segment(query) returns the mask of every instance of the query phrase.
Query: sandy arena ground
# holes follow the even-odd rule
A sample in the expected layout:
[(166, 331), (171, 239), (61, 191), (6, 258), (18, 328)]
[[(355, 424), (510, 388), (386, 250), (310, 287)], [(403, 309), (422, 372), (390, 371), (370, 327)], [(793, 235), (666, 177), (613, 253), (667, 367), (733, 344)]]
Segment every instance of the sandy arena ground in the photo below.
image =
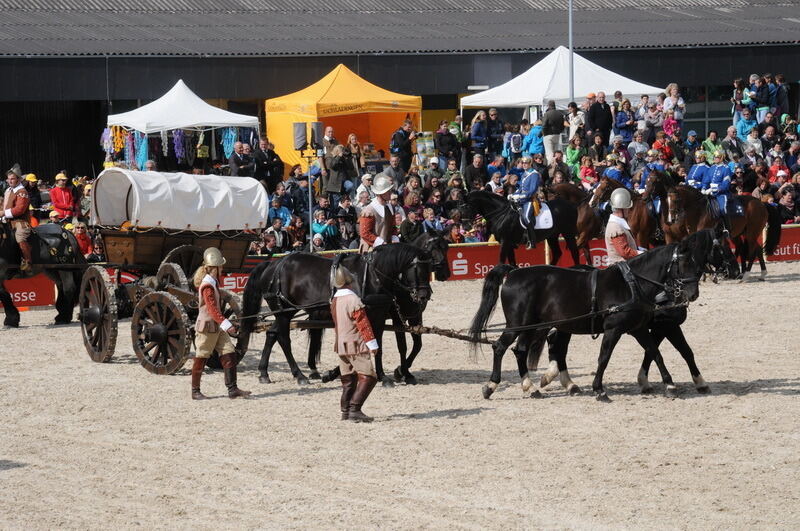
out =
[[(221, 372), (205, 373), (203, 391), (217, 399), (192, 403), (187, 369), (174, 376), (151, 376), (138, 365), (130, 345), (128, 320), (121, 323), (116, 357), (109, 364), (94, 364), (86, 355), (77, 326), (50, 328), (53, 311), (24, 313), (22, 329), (0, 331), (4, 365), (0, 378), (0, 408), (4, 416), (0, 439), (0, 528), (430, 528), (776, 528), (800, 528), (800, 362), (796, 321), (800, 288), (800, 264), (770, 264), (768, 282), (704, 284), (684, 329), (713, 395), (701, 396), (694, 390), (687, 368), (671, 346), (663, 352), (681, 393), (677, 400), (658, 395), (641, 397), (635, 382), (642, 351), (629, 336), (615, 351), (605, 380), (612, 404), (597, 403), (591, 395), (567, 397), (556, 380), (543, 400), (523, 399), (512, 354), (506, 355), (502, 386), (489, 402), (480, 397), (481, 385), (488, 380), (491, 360), (487, 349), (477, 363), (470, 362), (464, 342), (429, 336), (414, 371), (421, 385), (376, 389), (364, 410), (378, 418), (371, 426), (338, 421), (339, 386), (332, 384), (297, 387), (280, 352), (273, 353), (272, 385), (257, 384), (258, 351), (252, 350), (243, 362), (240, 385), (254, 392), (256, 400), (228, 400)], [(436, 283), (425, 323), (448, 328), (465, 328), (479, 302), (479, 281)], [(573, 379), (588, 392), (600, 343), (585, 337), (574, 339), (570, 357)], [(305, 360), (306, 336), (294, 331), (295, 350)], [(327, 333), (322, 366), (334, 366)], [(396, 347), (389, 340), (387, 368), (397, 365)], [(261, 348), (263, 334), (250, 347)]]

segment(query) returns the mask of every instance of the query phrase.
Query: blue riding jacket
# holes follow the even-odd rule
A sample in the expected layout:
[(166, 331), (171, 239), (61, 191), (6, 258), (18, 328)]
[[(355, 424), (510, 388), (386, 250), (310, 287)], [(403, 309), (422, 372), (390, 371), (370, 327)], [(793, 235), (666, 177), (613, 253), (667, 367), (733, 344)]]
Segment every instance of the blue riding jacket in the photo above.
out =
[(622, 171), (615, 167), (609, 167), (604, 170), (603, 176), (616, 180), (623, 184), (627, 189), (632, 190), (633, 188), (633, 184), (631, 181)]
[(706, 173), (708, 172), (709, 168), (708, 164), (702, 163), (704, 164), (696, 164), (691, 167), (687, 175), (686, 184), (699, 190), (702, 188)]
[(703, 183), (703, 190), (710, 189), (712, 196), (716, 197), (717, 201), (723, 214), (727, 214), (727, 202), (730, 191), (730, 186), (732, 173), (729, 167), (725, 164), (719, 164), (712, 165), (707, 171)]
[(516, 192), (517, 199), (520, 209), (523, 214), (523, 219), (526, 224), (530, 219), (531, 201), (538, 191), (541, 180), (540, 174), (535, 170), (530, 170), (524, 174), (518, 184)]

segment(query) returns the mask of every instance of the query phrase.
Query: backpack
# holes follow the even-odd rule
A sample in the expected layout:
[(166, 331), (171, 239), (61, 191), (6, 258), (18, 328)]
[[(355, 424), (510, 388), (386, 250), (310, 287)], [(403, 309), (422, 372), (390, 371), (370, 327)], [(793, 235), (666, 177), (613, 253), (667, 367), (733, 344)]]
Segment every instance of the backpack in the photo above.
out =
[(522, 144), (523, 142), (522, 135), (518, 133), (514, 133), (510, 138), (509, 143), (510, 147), (510, 151), (515, 154), (521, 153), (522, 149)]
[(400, 146), (396, 141), (398, 133), (402, 134), (402, 129), (398, 129), (392, 136), (390, 142), (389, 149), (391, 154), (399, 154), (401, 150)]

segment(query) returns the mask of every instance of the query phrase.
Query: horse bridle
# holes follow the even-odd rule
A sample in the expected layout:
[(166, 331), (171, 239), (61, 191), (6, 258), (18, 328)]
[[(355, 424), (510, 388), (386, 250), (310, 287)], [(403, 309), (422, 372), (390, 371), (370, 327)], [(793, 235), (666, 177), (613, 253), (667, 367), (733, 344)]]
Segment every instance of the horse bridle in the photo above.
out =
[[(658, 287), (670, 296), (675, 303), (687, 303), (688, 301), (684, 294), (684, 285), (691, 283), (699, 283), (700, 275), (693, 277), (687, 277), (673, 276), (673, 269), (679, 269), (679, 257), (678, 248), (676, 245), (666, 272), (668, 276), (667, 280), (662, 283), (635, 272), (631, 269), (631, 274), (638, 279), (643, 280)], [(689, 261), (696, 264), (693, 256), (689, 253)], [(656, 302), (659, 302), (657, 294)]]

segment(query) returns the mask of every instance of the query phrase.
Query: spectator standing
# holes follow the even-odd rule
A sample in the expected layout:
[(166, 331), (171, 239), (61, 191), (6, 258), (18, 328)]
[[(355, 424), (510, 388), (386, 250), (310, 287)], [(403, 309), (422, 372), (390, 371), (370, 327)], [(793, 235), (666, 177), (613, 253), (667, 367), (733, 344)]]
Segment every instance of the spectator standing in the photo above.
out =
[(384, 168), (383, 174), (391, 179), (395, 188), (397, 189), (401, 189), (406, 181), (408, 169), (404, 169), (401, 165), (400, 155), (392, 155), (390, 158), (388, 167)]
[(769, 104), (770, 100), (769, 88), (764, 78), (759, 76), (751, 77), (752, 83), (750, 94), (750, 98), (752, 102), (751, 106), (754, 110), (756, 114), (756, 122), (761, 122), (770, 108)]
[[(412, 121), (407, 119), (403, 123), (399, 129), (395, 131), (390, 140), (390, 151), (391, 155), (398, 155), (400, 166), (404, 172), (408, 172), (411, 166), (412, 158), (412, 143), (416, 138), (416, 132), (413, 131), (413, 126)], [(395, 185), (402, 184), (396, 182)]]
[(573, 139), (577, 134), (583, 143), (584, 141), (586, 132), (585, 113), (581, 110), (580, 110), (575, 102), (570, 102), (567, 107), (568, 111), (565, 120), (565, 126), (569, 126), (569, 138)]
[(775, 77), (776, 84), (777, 86), (775, 98), (775, 116), (781, 116), (789, 111), (789, 88), (785, 81), (785, 78), (783, 74), (777, 74)]
[(456, 135), (451, 132), (450, 127), (447, 120), (443, 120), (439, 123), (439, 127), (434, 136), (434, 145), (438, 153), (440, 161), (440, 165), (444, 164), (441, 160), (446, 161), (450, 159), (460, 160), (460, 142)]
[(319, 162), (321, 179), (319, 189), (322, 193), (327, 188), (328, 170), (326, 163), (326, 155), (331, 152), (334, 147), (339, 144), (338, 140), (335, 137), (334, 127), (328, 126), (325, 129), (324, 135), (322, 140), (323, 150), (323, 156), (319, 158)]
[(348, 165), (347, 171), (349, 180), (354, 183), (356, 178), (362, 175), (366, 166), (366, 161), (362, 146), (361, 146), (355, 133), (350, 133), (348, 136), (347, 143), (344, 148), (344, 152), (347, 157)]
[(631, 109), (631, 104), (628, 99), (624, 99), (619, 110), (615, 116), (615, 123), (619, 136), (621, 136), (623, 145), (626, 146), (633, 140), (633, 136), (637, 124), (634, 113)]
[(587, 120), (591, 125), (594, 132), (601, 135), (603, 145), (608, 145), (611, 130), (613, 123), (610, 105), (605, 100), (605, 92), (597, 92), (597, 100), (589, 109), (587, 116)]
[(470, 128), (470, 134), (471, 150), (473, 154), (479, 154), (485, 157), (488, 138), (487, 116), (485, 111), (479, 110), (473, 118)]
[(664, 118), (663, 111), (659, 109), (657, 103), (654, 102), (649, 104), (648, 110), (645, 114), (644, 120), (645, 120), (644, 138), (645, 142), (652, 144), (655, 140), (656, 133), (662, 130)]
[(338, 203), (339, 198), (344, 191), (344, 184), (348, 179), (348, 161), (345, 155), (345, 148), (340, 144), (333, 147), (329, 153), (325, 156), (327, 171), (327, 183), (324, 190), (328, 195), (332, 204)]
[[(673, 117), (677, 123), (677, 128), (682, 128), (685, 109), (685, 103), (682, 97), (681, 98), (679, 87), (677, 83), (670, 83), (666, 89), (666, 97), (664, 101), (663, 108), (665, 114), (669, 111), (673, 111)], [(668, 133), (669, 136), (672, 133)]]
[(277, 184), (283, 180), (284, 168), (284, 164), (280, 157), (274, 150), (274, 146), (266, 138), (259, 141), (259, 148), (253, 156), (254, 170), (254, 177), (263, 184), (270, 195), (274, 193)]
[(563, 113), (556, 109), (556, 105), (554, 99), (547, 102), (547, 111), (544, 113), (542, 121), (542, 131), (545, 153), (548, 164), (552, 162), (554, 152), (560, 149), (560, 138), (565, 126), (565, 118)]
[(55, 185), (50, 191), (50, 201), (55, 211), (58, 213), (59, 219), (71, 218), (78, 213), (79, 208), (74, 199), (72, 188), (68, 186), (68, 177), (63, 173), (58, 173), (55, 177)]
[(540, 153), (544, 154), (544, 145), (542, 133), (543, 131), (542, 121), (537, 119), (524, 139), (522, 148), (523, 156), (530, 156), (536, 153)]
[(505, 131), (505, 127), (504, 123), (500, 118), (497, 109), (491, 108), (488, 114), (488, 118), (486, 123), (487, 135), (486, 147), (487, 149), (487, 157), (492, 158), (501, 154), (503, 146), (503, 139)]
[(244, 153), (244, 144), (238, 141), (234, 143), (234, 151), (231, 155), (228, 161), (231, 176), (253, 176), (255, 168), (255, 164), (250, 156)]

